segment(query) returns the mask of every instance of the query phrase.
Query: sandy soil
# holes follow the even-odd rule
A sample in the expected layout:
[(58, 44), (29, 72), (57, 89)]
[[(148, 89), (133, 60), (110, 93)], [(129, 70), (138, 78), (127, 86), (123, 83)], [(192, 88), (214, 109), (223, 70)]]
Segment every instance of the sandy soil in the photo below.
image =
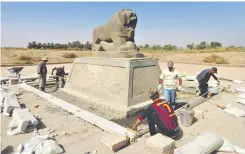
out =
[[(166, 61), (170, 59), (174, 61), (174, 62), (183, 63), (189, 63), (204, 64), (203, 59), (204, 61), (204, 58), (209, 56), (213, 54), (218, 55), (225, 58), (229, 63), (228, 65), (231, 66), (245, 66), (245, 53), (243, 52), (226, 52), (208, 53), (174, 53), (168, 52), (170, 53), (144, 53), (146, 56), (151, 57), (157, 58), (161, 61)], [(209, 63), (204, 63), (207, 64)]]
[[(75, 116), (71, 115), (46, 101), (45, 101), (31, 93), (24, 91), (20, 98), (20, 102), (30, 109), (32, 113), (37, 114), (41, 117), (41, 124), (39, 128), (41, 133), (45, 134), (46, 127), (55, 129), (55, 132), (65, 132), (69, 134), (65, 135), (58, 135), (57, 140), (64, 148), (68, 154), (79, 153), (84, 153), (90, 151), (97, 150), (97, 152), (102, 154), (107, 153), (113, 153), (99, 141), (100, 137), (105, 134), (105, 132), (96, 127), (95, 127), (84, 121), (76, 118)], [(245, 148), (245, 117), (241, 118), (236, 118), (226, 114), (223, 110), (215, 106), (216, 103), (226, 104), (230, 103), (234, 106), (245, 110), (245, 106), (237, 103), (236, 102), (238, 94), (232, 94), (223, 92), (207, 101), (195, 108), (196, 110), (200, 110), (204, 112), (204, 118), (197, 121), (190, 127), (180, 126), (184, 132), (183, 136), (180, 140), (176, 141), (176, 147), (182, 145), (188, 141), (194, 139), (199, 134), (203, 132), (210, 131), (224, 137), (234, 144), (242, 148)], [(29, 133), (15, 136), (7, 136), (6, 133), (8, 124), (12, 117), (6, 117), (1, 114), (1, 123), (2, 149), (6, 148), (10, 151), (15, 150), (19, 143), (23, 143), (28, 139), (33, 136), (33, 133)], [(219, 66), (218, 71), (221, 76), (231, 79), (238, 79), (244, 82), (245, 80), (244, 72), (245, 68)], [(140, 152), (144, 154), (151, 153), (145, 144), (145, 138), (143, 137), (137, 143), (126, 148), (118, 152), (120, 154), (126, 154), (135, 153), (135, 151)], [(205, 65), (199, 65), (181, 64), (177, 63), (176, 68), (182, 73), (188, 75), (195, 75), (203, 69), (208, 67)], [(36, 70), (36, 66), (24, 67), (23, 74), (33, 74)], [(221, 81), (222, 85), (230, 85), (234, 88), (244, 86), (245, 84), (235, 84), (225, 81)], [(9, 73), (3, 68), (1, 67), (2, 75), (9, 75)], [(69, 70), (71, 68), (71, 64), (67, 64), (65, 69)], [(161, 68), (164, 69), (166, 65), (165, 63), (160, 63)], [(33, 107), (34, 104), (39, 104), (38, 108), (34, 110)], [(50, 72), (52, 65), (47, 66)], [(7, 154), (13, 152), (5, 152)]]

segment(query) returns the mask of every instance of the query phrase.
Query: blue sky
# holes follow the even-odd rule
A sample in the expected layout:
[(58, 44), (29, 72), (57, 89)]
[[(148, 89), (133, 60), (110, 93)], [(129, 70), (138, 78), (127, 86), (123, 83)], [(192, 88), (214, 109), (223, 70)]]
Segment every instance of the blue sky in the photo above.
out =
[(26, 46), (29, 41), (46, 42), (53, 42), (66, 43), (70, 41), (77, 40), (83, 42), (88, 41), (92, 42), (92, 31), (94, 27), (106, 23), (110, 16), (122, 8), (129, 8), (136, 12), (138, 19), (138, 23), (136, 29), (136, 36), (135, 38), (136, 44), (160, 44), (158, 45), (170, 44), (185, 47), (187, 43), (205, 41), (220, 41), (226, 46), (230, 45), (245, 46), (245, 2), (1, 2), (2, 46), (13, 46), (17, 47)]

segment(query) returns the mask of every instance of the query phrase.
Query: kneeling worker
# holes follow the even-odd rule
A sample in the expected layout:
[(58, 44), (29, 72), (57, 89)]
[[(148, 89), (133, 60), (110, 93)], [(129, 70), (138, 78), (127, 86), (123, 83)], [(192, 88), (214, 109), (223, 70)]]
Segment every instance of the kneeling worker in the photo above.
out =
[(55, 66), (52, 70), (51, 76), (52, 74), (53, 76), (53, 73), (56, 69), (56, 75), (55, 80), (56, 78), (56, 84), (58, 88), (59, 86), (59, 84), (58, 86), (60, 77), (62, 82), (61, 88), (63, 88), (65, 83), (65, 82), (64, 78), (65, 74), (64, 66)]
[(146, 117), (147, 119), (151, 136), (155, 135), (156, 133), (156, 131), (155, 124), (161, 133), (166, 135), (169, 136), (174, 136), (178, 132), (179, 128), (178, 120), (173, 109), (165, 100), (161, 99), (159, 99), (159, 94), (157, 90), (151, 90), (150, 93), (150, 97), (153, 101), (153, 103), (145, 110), (141, 113), (133, 127), (134, 130), (137, 130), (137, 127)]

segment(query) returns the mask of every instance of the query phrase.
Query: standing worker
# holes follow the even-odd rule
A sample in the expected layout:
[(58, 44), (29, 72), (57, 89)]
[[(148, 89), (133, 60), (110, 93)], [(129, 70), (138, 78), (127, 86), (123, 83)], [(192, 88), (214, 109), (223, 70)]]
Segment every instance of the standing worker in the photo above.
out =
[(47, 72), (47, 68), (46, 64), (48, 61), (48, 57), (44, 56), (46, 57), (43, 57), (41, 62), (38, 64), (37, 70), (38, 76), (39, 74), (39, 79), (40, 83), (39, 84), (39, 88), (41, 91), (45, 91), (46, 81)]
[(208, 94), (208, 84), (207, 84), (211, 76), (218, 82), (219, 85), (220, 83), (220, 82), (216, 76), (213, 74), (216, 73), (217, 75), (217, 68), (215, 67), (210, 68), (212, 69), (206, 69), (204, 70), (200, 73), (199, 74), (196, 78), (199, 84), (198, 88), (199, 88), (200, 93), (199, 96), (202, 96), (202, 94), (204, 98), (207, 98)]
[(160, 132), (170, 137), (172, 137), (176, 135), (179, 131), (179, 127), (178, 120), (176, 116), (173, 108), (164, 100), (159, 98), (159, 94), (157, 90), (151, 90), (150, 93), (150, 97), (153, 101), (153, 103), (145, 110), (141, 113), (133, 127), (133, 129), (137, 131), (137, 126), (141, 124), (142, 120), (143, 121), (146, 117), (148, 122), (149, 127), (149, 131), (151, 135), (152, 136), (156, 134), (157, 133), (156, 130), (155, 125), (156, 125)]
[[(173, 62), (171, 61), (167, 62), (168, 70), (164, 70), (161, 75), (159, 80), (159, 84), (158, 89), (162, 91), (163, 94), (164, 92), (164, 99), (174, 108), (175, 108), (176, 102), (175, 103), (177, 95), (176, 97), (176, 90), (180, 90), (182, 85), (182, 80), (180, 76), (178, 71), (173, 67)], [(179, 84), (177, 84), (177, 79), (178, 81)]]
[(59, 87), (58, 83), (59, 85), (59, 79), (61, 78), (62, 83), (61, 87), (62, 89), (65, 83), (65, 79), (64, 81), (65, 72), (63, 64), (62, 66), (55, 66), (52, 70), (51, 76), (52, 75), (53, 75), (54, 70), (56, 70), (56, 78), (55, 76), (56, 80), (56, 84), (57, 88)]

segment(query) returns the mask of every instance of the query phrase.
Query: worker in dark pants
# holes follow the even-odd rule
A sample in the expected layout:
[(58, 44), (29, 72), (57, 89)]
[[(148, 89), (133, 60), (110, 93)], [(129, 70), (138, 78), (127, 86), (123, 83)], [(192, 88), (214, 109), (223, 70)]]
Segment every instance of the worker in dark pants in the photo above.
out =
[(199, 96), (202, 96), (202, 94), (204, 98), (207, 98), (208, 94), (208, 82), (211, 76), (217, 81), (218, 81), (218, 84), (220, 84), (220, 82), (216, 76), (213, 74), (216, 73), (217, 75), (217, 68), (215, 67), (210, 68), (212, 69), (206, 69), (204, 70), (200, 73), (199, 74), (196, 78), (199, 84), (198, 89), (199, 87), (200, 94), (199, 92)]
[(41, 62), (38, 64), (37, 71), (39, 79), (39, 88), (41, 91), (45, 91), (46, 81), (47, 72), (47, 68), (46, 63), (48, 62), (48, 58), (47, 57), (43, 57)]
[(159, 94), (157, 90), (151, 90), (150, 93), (150, 97), (153, 101), (153, 103), (145, 110), (141, 113), (133, 127), (134, 130), (137, 130), (137, 127), (146, 117), (147, 119), (151, 136), (155, 135), (157, 133), (156, 131), (155, 124), (161, 133), (166, 135), (170, 137), (176, 135), (179, 131), (179, 126), (177, 118), (173, 109), (165, 100), (161, 99), (159, 99)]
[(52, 71), (51, 75), (53, 75), (53, 73), (56, 69), (56, 75), (55, 80), (56, 78), (56, 85), (58, 89), (59, 86), (59, 80), (61, 77), (61, 81), (62, 83), (61, 88), (63, 88), (65, 83), (65, 78), (64, 80), (65, 73), (64, 66), (57, 66), (53, 68)]

